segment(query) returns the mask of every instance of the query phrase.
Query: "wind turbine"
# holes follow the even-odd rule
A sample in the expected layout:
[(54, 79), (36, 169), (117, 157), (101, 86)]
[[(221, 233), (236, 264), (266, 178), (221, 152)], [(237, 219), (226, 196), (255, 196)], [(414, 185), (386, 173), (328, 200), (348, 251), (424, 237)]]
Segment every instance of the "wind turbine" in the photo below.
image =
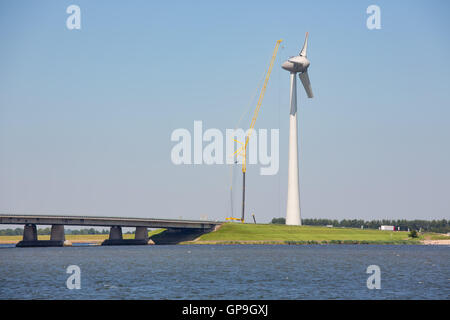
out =
[(289, 153), (288, 176), (288, 188), (287, 201), (286, 224), (289, 225), (301, 225), (300, 206), (299, 183), (298, 149), (297, 106), (296, 74), (299, 73), (299, 77), (307, 94), (308, 98), (313, 98), (313, 95), (310, 82), (307, 71), (310, 63), (307, 57), (308, 31), (306, 34), (304, 45), (298, 56), (292, 57), (290, 58), (282, 64), (282, 68), (290, 72), (290, 118), (289, 141)]

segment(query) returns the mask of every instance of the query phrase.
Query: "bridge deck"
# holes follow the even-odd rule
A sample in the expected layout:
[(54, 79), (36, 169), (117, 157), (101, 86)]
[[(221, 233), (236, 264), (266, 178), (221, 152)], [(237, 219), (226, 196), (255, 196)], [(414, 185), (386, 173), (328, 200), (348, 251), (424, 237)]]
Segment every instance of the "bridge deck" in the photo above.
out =
[(169, 219), (147, 218), (108, 217), (88, 216), (70, 216), (48, 215), (27, 215), (5, 214), (0, 214), (0, 224), (25, 224), (48, 225), (65, 225), (88, 226), (100, 226), (109, 227), (113, 226), (130, 227), (166, 228), (179, 228), (202, 229), (210, 229), (222, 223), (222, 222), (204, 220), (185, 220)]

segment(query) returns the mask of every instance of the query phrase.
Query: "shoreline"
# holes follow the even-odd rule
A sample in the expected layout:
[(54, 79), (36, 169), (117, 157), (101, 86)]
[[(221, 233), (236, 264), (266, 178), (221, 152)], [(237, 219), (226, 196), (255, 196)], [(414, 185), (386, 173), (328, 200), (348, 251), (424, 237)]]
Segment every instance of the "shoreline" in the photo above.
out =
[(409, 241), (367, 241), (345, 240), (318, 241), (269, 241), (263, 241), (257, 240), (253, 241), (249, 240), (245, 240), (241, 241), (238, 240), (234, 241), (197, 241), (183, 242), (179, 244), (184, 245), (420, 245), (424, 244), (420, 241), (415, 242)]
[(450, 240), (423, 240), (421, 241), (423, 245), (449, 245), (450, 247)]
[[(174, 245), (412, 245), (435, 246), (450, 246), (450, 240), (424, 240), (416, 242), (406, 242), (402, 243), (394, 242), (366, 242), (362, 241), (348, 242), (344, 241), (340, 242), (317, 242), (313, 241), (309, 242), (305, 242), (291, 241), (293, 242), (285, 241), (209, 241), (187, 242), (183, 242)], [(101, 246), (102, 241), (91, 240), (86, 240), (82, 241), (70, 241), (71, 244), (66, 246), (81, 244), (88, 244), (94, 246)], [(0, 245), (16, 245), (19, 241), (6, 240), (4, 241), (0, 241)], [(154, 245), (153, 243), (148, 245)]]
[[(286, 240), (282, 241), (260, 240), (237, 240), (215, 241), (209, 241), (196, 240), (181, 242), (177, 245), (328, 245), (332, 244), (339, 245), (425, 245), (430, 246), (439, 245), (450, 246), (450, 240), (419, 240), (415, 242), (409, 240), (401, 241), (373, 241), (341, 240), (319, 241), (292, 241)], [(83, 244), (100, 245), (104, 240), (94, 239), (84, 239), (82, 240), (65, 240), (73, 244)], [(0, 245), (11, 244), (17, 244), (20, 240), (0, 240)]]

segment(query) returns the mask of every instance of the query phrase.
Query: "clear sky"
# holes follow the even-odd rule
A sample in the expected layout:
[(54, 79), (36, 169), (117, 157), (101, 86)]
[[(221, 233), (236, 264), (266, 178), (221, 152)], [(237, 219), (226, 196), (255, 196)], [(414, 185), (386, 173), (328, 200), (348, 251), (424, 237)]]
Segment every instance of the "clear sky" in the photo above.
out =
[[(301, 205), (303, 218), (422, 219), (450, 219), (450, 56), (448, 1), (170, 1), (34, 1), (0, 0), (0, 212), (148, 217), (225, 219), (229, 211), (229, 167), (225, 165), (175, 166), (171, 161), (171, 132), (179, 127), (193, 131), (193, 120), (202, 120), (204, 128), (233, 129), (269, 64), (276, 39), (284, 38), (255, 128), (280, 129), (280, 170), (276, 176), (259, 176), (259, 165), (249, 166), (247, 173), (247, 207), (261, 223), (285, 215), (287, 180), (287, 148), (289, 117), (289, 74), (279, 67), (284, 59), (300, 52), (306, 30), (310, 33), (308, 56), (311, 62), (309, 72), (315, 98), (306, 100), (303, 88), (299, 87)], [(81, 7), (81, 30), (68, 30), (66, 9), (71, 3)], [(371, 3), (381, 7), (381, 30), (368, 30), (366, 9)]]

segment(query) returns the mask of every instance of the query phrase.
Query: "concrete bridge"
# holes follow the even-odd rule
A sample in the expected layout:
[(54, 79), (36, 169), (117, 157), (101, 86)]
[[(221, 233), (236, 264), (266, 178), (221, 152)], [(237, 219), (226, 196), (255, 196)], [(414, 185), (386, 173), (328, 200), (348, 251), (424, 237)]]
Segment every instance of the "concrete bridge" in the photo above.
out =
[[(101, 245), (144, 245), (149, 244), (148, 232), (148, 228), (165, 228), (167, 230), (153, 237), (152, 242), (156, 244), (174, 244), (183, 241), (191, 240), (205, 233), (215, 230), (222, 222), (195, 220), (187, 220), (144, 218), (108, 217), (78, 216), (36, 215), (26, 215), (0, 214), (0, 224), (24, 224), (23, 240), (16, 245), (20, 247), (63, 246), (65, 241), (64, 225), (85, 226), (110, 227), (109, 239), (105, 240)], [(50, 240), (38, 240), (37, 235), (37, 225), (51, 225), (51, 231)], [(135, 239), (123, 239), (122, 234), (122, 227), (136, 227)]]

